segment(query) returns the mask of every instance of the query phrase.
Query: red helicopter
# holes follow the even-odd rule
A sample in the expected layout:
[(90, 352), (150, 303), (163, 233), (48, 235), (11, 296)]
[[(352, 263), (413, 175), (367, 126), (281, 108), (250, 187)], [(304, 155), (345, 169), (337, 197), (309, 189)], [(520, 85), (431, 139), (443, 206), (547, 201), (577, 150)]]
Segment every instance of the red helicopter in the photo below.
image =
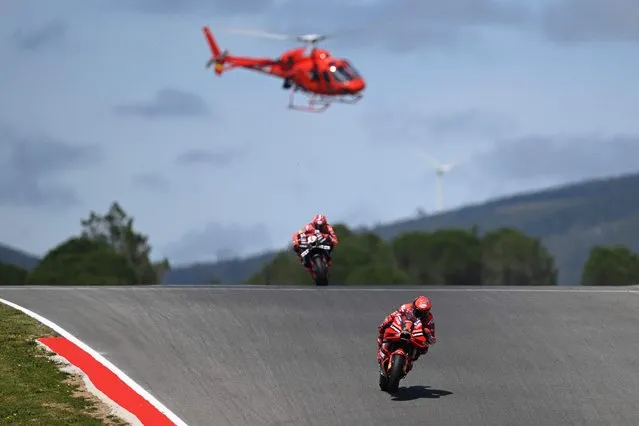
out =
[[(363, 91), (366, 85), (364, 79), (347, 60), (333, 57), (327, 50), (317, 48), (315, 43), (325, 40), (328, 36), (312, 35), (291, 36), (247, 30), (227, 30), (236, 33), (285, 40), (293, 39), (312, 46), (310, 53), (306, 54), (306, 48), (301, 47), (292, 49), (285, 52), (278, 58), (261, 58), (237, 56), (231, 56), (227, 50), (221, 51), (209, 27), (205, 26), (203, 31), (212, 54), (211, 58), (205, 66), (209, 68), (214, 65), (216, 75), (221, 76), (222, 73), (235, 68), (245, 68), (283, 79), (283, 89), (291, 89), (288, 108), (298, 110), (312, 112), (323, 112), (334, 102), (353, 104), (357, 103), (363, 96)], [(294, 104), (295, 92), (300, 92), (309, 98), (306, 105)]]

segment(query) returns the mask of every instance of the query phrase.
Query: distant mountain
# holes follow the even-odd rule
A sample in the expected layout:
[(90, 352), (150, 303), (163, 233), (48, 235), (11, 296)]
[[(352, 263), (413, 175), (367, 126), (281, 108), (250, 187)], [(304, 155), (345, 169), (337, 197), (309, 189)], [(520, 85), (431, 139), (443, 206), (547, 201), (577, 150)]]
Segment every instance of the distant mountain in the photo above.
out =
[(0, 244), (0, 263), (11, 264), (21, 267), (25, 269), (30, 270), (36, 266), (37, 266), (40, 261), (38, 257), (24, 252), (15, 248), (10, 247), (6, 245)]
[[(639, 173), (622, 176), (586, 181), (540, 191), (506, 197), (440, 214), (403, 220), (371, 229), (387, 240), (403, 232), (419, 230), (430, 231), (444, 227), (470, 227), (476, 223), (482, 232), (504, 226), (515, 227), (532, 236), (539, 237), (555, 257), (559, 270), (559, 282), (563, 285), (579, 284), (582, 267), (592, 246), (596, 244), (623, 244), (639, 251)], [(214, 277), (225, 283), (238, 283), (256, 272), (274, 257), (275, 251), (242, 259), (180, 267), (172, 270), (165, 276), (165, 284), (193, 284), (210, 282)]]
[(215, 278), (219, 279), (222, 283), (239, 283), (249, 276), (257, 272), (275, 257), (276, 251), (241, 259), (227, 260), (214, 263), (200, 263), (182, 267), (177, 267), (167, 272), (164, 278), (164, 284), (202, 284), (209, 283)]
[[(399, 233), (416, 230), (430, 231), (444, 227), (470, 227), (476, 223), (482, 232), (503, 226), (515, 227), (530, 235), (539, 237), (555, 257), (560, 271), (559, 280), (563, 285), (578, 284), (582, 267), (592, 246), (596, 244), (623, 244), (639, 252), (639, 173), (621, 176), (587, 181), (530, 193), (519, 194), (465, 207), (441, 214), (407, 219), (376, 227), (371, 230), (386, 239), (394, 238)], [(215, 263), (202, 263), (177, 267), (166, 274), (164, 284), (198, 284), (210, 282), (214, 277), (223, 283), (239, 283), (258, 271), (276, 255), (275, 251), (242, 259), (228, 260)], [(0, 243), (0, 262), (31, 269), (39, 263), (38, 257)]]

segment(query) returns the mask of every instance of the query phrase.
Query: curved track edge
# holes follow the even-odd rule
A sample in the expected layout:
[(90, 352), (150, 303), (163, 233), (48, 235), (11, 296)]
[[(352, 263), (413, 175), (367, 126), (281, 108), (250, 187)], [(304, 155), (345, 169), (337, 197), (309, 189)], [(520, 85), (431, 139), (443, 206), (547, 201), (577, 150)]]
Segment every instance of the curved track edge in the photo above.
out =
[(0, 302), (6, 305), (18, 310), (48, 327), (87, 353), (96, 361), (110, 371), (140, 396), (146, 400), (156, 409), (177, 426), (188, 426), (186, 422), (179, 417), (158, 400), (145, 389), (102, 355), (75, 336), (57, 324), (35, 312), (8, 300), (0, 298)]

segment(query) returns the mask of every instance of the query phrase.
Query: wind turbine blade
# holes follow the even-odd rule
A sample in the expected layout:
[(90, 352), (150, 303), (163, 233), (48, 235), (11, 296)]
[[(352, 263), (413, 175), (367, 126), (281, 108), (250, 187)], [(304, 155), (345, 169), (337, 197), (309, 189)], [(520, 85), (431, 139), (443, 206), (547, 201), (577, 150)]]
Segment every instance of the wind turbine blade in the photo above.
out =
[(420, 157), (434, 168), (438, 168), (441, 164), (441, 161), (437, 158), (427, 153), (422, 150), (417, 150), (416, 152), (419, 157), (420, 155)]
[(453, 163), (449, 163), (442, 165), (442, 170), (443, 168), (445, 172), (449, 172), (458, 167), (461, 163), (459, 162), (451, 162)]
[(460, 159), (449, 163), (441, 164), (440, 168), (446, 173), (463, 165), (471, 160), (472, 156), (472, 154), (467, 154)]
[(471, 155), (469, 154), (460, 159), (449, 164), (449, 169), (452, 170), (453, 168), (457, 168), (462, 165), (470, 161), (471, 157)]

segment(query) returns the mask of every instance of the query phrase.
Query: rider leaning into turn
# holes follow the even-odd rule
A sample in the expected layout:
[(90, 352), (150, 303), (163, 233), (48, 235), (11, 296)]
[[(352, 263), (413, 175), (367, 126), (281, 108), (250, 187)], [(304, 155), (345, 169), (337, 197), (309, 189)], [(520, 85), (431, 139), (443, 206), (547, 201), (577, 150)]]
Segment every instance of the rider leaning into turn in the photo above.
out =
[[(311, 235), (318, 231), (322, 234), (328, 237), (333, 248), (338, 245), (339, 241), (333, 227), (328, 222), (325, 216), (321, 214), (316, 214), (310, 223), (294, 233), (292, 237), (293, 243), (293, 249), (301, 260), (302, 261), (300, 254), (301, 252), (300, 247), (301, 239), (305, 236)], [(305, 268), (312, 273), (312, 270), (309, 265), (305, 265)], [(332, 263), (332, 259), (328, 258), (328, 266), (330, 267)]]
[(431, 302), (429, 298), (425, 296), (419, 296), (411, 302), (401, 305), (398, 309), (387, 316), (378, 327), (378, 350), (377, 359), (379, 363), (389, 355), (387, 344), (383, 342), (384, 331), (399, 317), (404, 317), (410, 319), (416, 318), (420, 320), (422, 324), (423, 330), (427, 340), (427, 344), (422, 351), (418, 351), (416, 356), (413, 360), (409, 360), (407, 367), (407, 371), (411, 371), (413, 362), (417, 360), (419, 356), (427, 353), (430, 345), (436, 343), (435, 326), (434, 318), (431, 312)]

